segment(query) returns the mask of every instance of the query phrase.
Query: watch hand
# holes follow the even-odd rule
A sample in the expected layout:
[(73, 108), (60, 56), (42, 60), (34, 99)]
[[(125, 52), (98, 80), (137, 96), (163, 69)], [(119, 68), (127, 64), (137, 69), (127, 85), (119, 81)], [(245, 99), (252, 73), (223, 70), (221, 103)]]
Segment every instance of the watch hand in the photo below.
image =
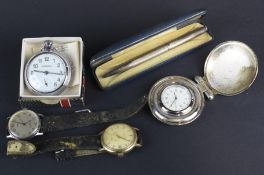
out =
[(24, 124), (24, 122), (19, 116), (18, 119), (19, 119), (21, 124)]
[(32, 121), (32, 119), (28, 121), (23, 124), (26, 124)]
[(125, 139), (125, 138), (120, 136), (117, 134), (115, 134), (117, 137), (123, 140), (130, 142), (129, 140)]
[(50, 74), (61, 75), (65, 75), (62, 73), (50, 72), (47, 73)]
[(25, 124), (20, 122), (14, 121), (11, 122), (15, 123), (24, 125)]
[(48, 85), (48, 84), (46, 80), (44, 78), (44, 82), (47, 87)]
[(47, 75), (50, 74), (61, 75), (65, 75), (63, 73), (59, 73), (46, 71), (34, 70), (34, 72), (43, 73)]
[(170, 107), (172, 107), (172, 106), (177, 99), (177, 96), (175, 92), (174, 93), (175, 99), (174, 100), (171, 104)]
[(41, 73), (48, 74), (48, 71), (44, 71), (36, 70), (32, 70), (35, 72)]

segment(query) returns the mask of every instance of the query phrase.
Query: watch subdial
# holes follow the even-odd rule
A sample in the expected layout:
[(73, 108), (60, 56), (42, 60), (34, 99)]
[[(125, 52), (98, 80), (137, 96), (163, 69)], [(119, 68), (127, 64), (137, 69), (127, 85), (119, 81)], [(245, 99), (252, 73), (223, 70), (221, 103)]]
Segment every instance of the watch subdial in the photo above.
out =
[(39, 132), (41, 123), (40, 124), (40, 120), (37, 114), (34, 112), (30, 110), (20, 110), (12, 115), (9, 120), (8, 125), (8, 130), (11, 136), (12, 136), (16, 139), (26, 139), (30, 138), (34, 136)]
[(101, 139), (102, 145), (108, 152), (115, 153), (124, 153), (130, 151), (136, 144), (137, 138), (137, 134), (134, 128), (126, 124), (120, 123), (116, 124), (114, 124), (105, 129), (105, 130), (102, 135)]

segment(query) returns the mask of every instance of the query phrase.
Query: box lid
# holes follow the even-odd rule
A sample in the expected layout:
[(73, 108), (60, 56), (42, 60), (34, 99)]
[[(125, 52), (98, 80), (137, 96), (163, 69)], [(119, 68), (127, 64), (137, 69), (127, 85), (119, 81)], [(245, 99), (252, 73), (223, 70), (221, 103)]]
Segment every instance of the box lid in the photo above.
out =
[(93, 70), (94, 69), (100, 65), (110, 60), (111, 60), (111, 55), (131, 46), (140, 42), (146, 39), (171, 28), (175, 27), (179, 29), (185, 26), (196, 22), (200, 20), (207, 13), (206, 10), (197, 10), (187, 15), (180, 18), (163, 23), (152, 28), (146, 31), (133, 36), (127, 39), (117, 43), (105, 49), (92, 57), (90, 63), (90, 64)]

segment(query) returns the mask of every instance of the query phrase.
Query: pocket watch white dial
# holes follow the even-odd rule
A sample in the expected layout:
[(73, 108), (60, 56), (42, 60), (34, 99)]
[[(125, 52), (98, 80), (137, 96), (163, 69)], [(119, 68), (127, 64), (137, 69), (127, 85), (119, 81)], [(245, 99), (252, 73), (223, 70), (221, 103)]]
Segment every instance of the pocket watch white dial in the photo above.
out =
[(118, 123), (110, 126), (104, 131), (101, 138), (101, 142), (104, 149), (111, 153), (122, 153), (122, 154), (131, 150), (136, 145), (137, 141), (137, 134), (135, 129), (128, 125), (123, 123)]
[[(55, 48), (51, 46), (44, 46), (44, 49), (39, 53), (31, 58), (28, 62), (25, 68), (25, 81), (28, 88), (33, 92), (39, 95), (48, 95), (57, 94), (61, 93), (64, 89), (69, 83), (71, 74), (71, 70), (70, 65), (65, 57), (55, 51)], [(44, 44), (50, 44), (49, 42)]]
[(149, 105), (153, 115), (159, 120), (167, 124), (174, 125), (181, 125), (189, 123), (196, 119), (202, 111), (204, 104), (204, 98), (202, 92), (200, 92), (196, 84), (190, 80), (184, 77), (178, 76), (170, 76), (164, 78), (160, 80), (156, 83), (154, 85), (151, 89), (148, 97)]
[(181, 111), (185, 109), (191, 104), (192, 100), (192, 95), (190, 91), (185, 87), (181, 85), (172, 85), (167, 87), (162, 91), (161, 96), (161, 101), (164, 106), (169, 110), (177, 112), (177, 111)]
[(9, 120), (8, 125), (8, 130), (12, 138), (19, 139), (26, 139), (30, 138), (34, 136), (39, 132), (41, 125), (40, 120), (38, 116), (35, 112), (28, 110), (20, 110), (12, 115)]

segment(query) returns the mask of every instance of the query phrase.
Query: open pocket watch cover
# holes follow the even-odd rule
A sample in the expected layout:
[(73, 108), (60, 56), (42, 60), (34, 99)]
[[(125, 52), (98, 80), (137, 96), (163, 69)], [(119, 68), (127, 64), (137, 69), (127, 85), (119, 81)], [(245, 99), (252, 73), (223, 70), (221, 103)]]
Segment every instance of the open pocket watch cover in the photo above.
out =
[(171, 76), (163, 78), (154, 84), (149, 93), (148, 100), (149, 106), (153, 115), (159, 120), (167, 124), (174, 125), (181, 125), (190, 123), (199, 117), (203, 110), (205, 101), (204, 94), (209, 100), (213, 100), (215, 95), (233, 96), (243, 92), (244, 91), (249, 88), (256, 78), (258, 71), (258, 63), (256, 55), (249, 46), (241, 42), (235, 41), (228, 41), (217, 46), (211, 51), (206, 60), (204, 68), (204, 77), (196, 76), (194, 81), (188, 78), (181, 76)]
[(95, 78), (102, 89), (108, 89), (112, 88), (155, 68), (167, 62), (171, 61), (175, 58), (210, 42), (213, 38), (208, 29), (202, 22), (202, 18), (206, 15), (206, 10), (199, 10), (181, 18), (164, 23), (142, 33), (138, 34), (119, 43), (117, 43), (100, 52), (91, 58), (90, 64)]
[(44, 38), (24, 38), (22, 44), (21, 64), (20, 87), (20, 96), (19, 101), (22, 107), (40, 107), (42, 105), (69, 107), (76, 105), (84, 105), (84, 84), (85, 78), (84, 78), (82, 58), (83, 56), (83, 43), (81, 38), (77, 37), (46, 37)]
[(57, 138), (40, 141), (34, 141), (30, 142), (28, 141), (14, 140), (8, 141), (7, 146), (7, 155), (12, 157), (25, 156), (32, 156), (51, 152), (55, 153), (57, 160), (63, 160), (72, 158), (97, 154), (102, 153), (108, 153), (113, 154), (119, 156), (123, 156), (127, 153), (133, 150), (134, 148), (142, 146), (142, 141), (139, 129), (133, 127), (127, 124), (123, 123), (117, 123), (111, 125), (97, 135), (74, 136)]

